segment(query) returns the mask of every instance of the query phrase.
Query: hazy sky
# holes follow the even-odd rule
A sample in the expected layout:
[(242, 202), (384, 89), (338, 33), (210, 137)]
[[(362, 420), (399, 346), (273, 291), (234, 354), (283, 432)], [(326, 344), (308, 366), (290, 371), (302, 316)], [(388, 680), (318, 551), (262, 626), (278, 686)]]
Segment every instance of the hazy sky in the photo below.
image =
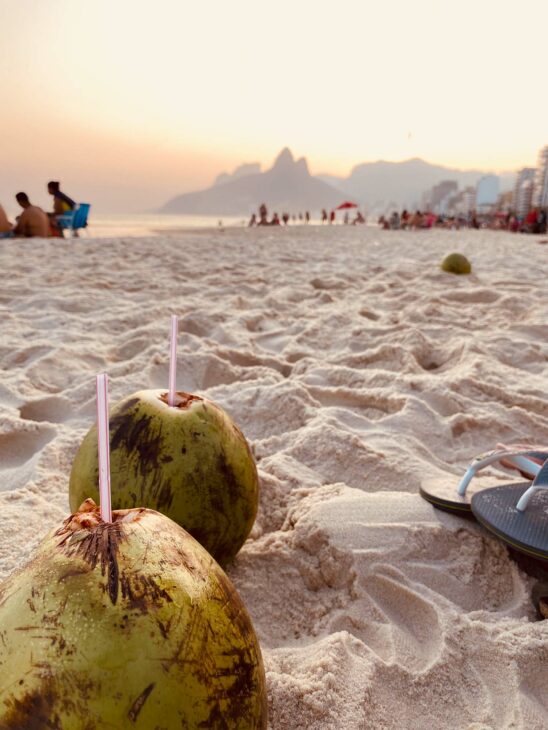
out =
[(282, 147), (288, 145), (297, 156), (307, 156), (312, 171), (347, 175), (355, 163), (378, 159), (398, 160), (418, 156), (436, 163), (486, 169), (511, 169), (535, 163), (538, 149), (548, 143), (548, 97), (546, 88), (548, 0), (341, 0), (326, 2), (319, 0), (192, 0), (0, 0), (2, 106), (0, 114), (0, 202), (11, 208), (11, 198), (18, 189), (27, 190), (38, 203), (50, 206), (44, 183), (59, 178), (70, 195), (93, 203), (98, 210), (136, 211), (155, 208), (177, 193), (209, 185), (217, 173), (243, 162), (260, 161), (267, 167)]

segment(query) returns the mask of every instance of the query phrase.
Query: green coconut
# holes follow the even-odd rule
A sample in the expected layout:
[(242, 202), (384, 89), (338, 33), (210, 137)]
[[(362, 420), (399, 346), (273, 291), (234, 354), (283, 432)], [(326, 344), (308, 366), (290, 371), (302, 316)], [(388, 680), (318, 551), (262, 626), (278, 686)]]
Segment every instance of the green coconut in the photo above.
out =
[[(177, 393), (175, 407), (167, 405), (167, 392), (160, 390), (144, 390), (127, 397), (110, 409), (110, 465), (113, 509), (122, 509), (142, 506), (162, 512), (190, 532), (213, 556), (221, 565), (225, 565), (236, 555), (251, 531), (258, 507), (258, 476), (253, 457), (244, 435), (220, 407), (205, 398), (182, 392)], [(73, 512), (88, 496), (99, 502), (97, 429), (95, 425), (85, 437), (74, 461), (69, 484), (70, 507)]]
[(265, 677), (259, 645), (244, 605), (223, 570), (187, 532), (161, 514), (145, 509), (114, 511), (112, 524), (103, 522), (90, 499), (42, 542), (29, 563), (0, 586), (0, 729), (5, 730), (179, 730), (183, 728), (266, 729)]
[(447, 272), (460, 275), (463, 274), (470, 274), (472, 269), (470, 262), (464, 255), (457, 253), (452, 253), (446, 257), (441, 264), (441, 269)]

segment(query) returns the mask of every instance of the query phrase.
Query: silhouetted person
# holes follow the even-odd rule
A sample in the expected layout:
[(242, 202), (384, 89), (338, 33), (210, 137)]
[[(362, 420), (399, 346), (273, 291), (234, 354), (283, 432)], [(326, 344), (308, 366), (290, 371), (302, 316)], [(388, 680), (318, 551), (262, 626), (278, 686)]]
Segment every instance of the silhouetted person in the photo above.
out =
[(534, 233), (537, 225), (538, 213), (537, 208), (530, 209), (525, 218), (524, 225), (525, 231), (530, 233)]
[(424, 220), (423, 215), (418, 209), (409, 221), (409, 227), (415, 229), (419, 229), (423, 227)]
[(270, 223), (270, 225), (281, 225), (281, 223), (278, 214), (275, 212), (274, 211), (273, 217)]
[(257, 220), (256, 215), (257, 214), (253, 213), (248, 223), (248, 227), (251, 227), (256, 225), (257, 224)]
[(13, 227), (8, 219), (3, 207), (0, 204), (0, 238), (7, 238), (13, 236)]
[(26, 193), (20, 191), (16, 196), (16, 200), (23, 210), (23, 213), (18, 217), (17, 224), (13, 230), (14, 236), (25, 237), (50, 237), (50, 223), (47, 214), (40, 208), (31, 204)]
[(60, 183), (57, 181), (50, 181), (47, 185), (48, 193), (53, 196), (53, 211), (48, 214), (50, 221), (51, 235), (58, 237), (63, 237), (63, 231), (60, 227), (57, 218), (73, 210), (76, 206), (76, 202), (60, 190)]
[(54, 216), (62, 215), (74, 209), (76, 205), (75, 201), (60, 190), (60, 183), (57, 181), (49, 181), (47, 187), (48, 193), (54, 197), (53, 212)]
[(305, 214), (305, 221), (307, 225), (310, 221), (310, 215), (309, 211), (306, 211)]
[(265, 204), (264, 203), (260, 205), (259, 212), (259, 220), (258, 225), (268, 225), (269, 223), (267, 218), (268, 214), (267, 208)]
[(400, 228), (400, 217), (396, 210), (391, 214), (390, 221), (390, 228), (394, 230), (396, 230)]
[(283, 213), (282, 216), (283, 223), (286, 225), (288, 225), (289, 219), (290, 217), (288, 213)]
[(322, 209), (321, 216), (321, 221), (322, 223), (326, 223), (328, 220), (328, 215), (326, 210), (324, 209)]
[(335, 220), (335, 212), (333, 209), (330, 213), (329, 218), (329, 223), (332, 224)]

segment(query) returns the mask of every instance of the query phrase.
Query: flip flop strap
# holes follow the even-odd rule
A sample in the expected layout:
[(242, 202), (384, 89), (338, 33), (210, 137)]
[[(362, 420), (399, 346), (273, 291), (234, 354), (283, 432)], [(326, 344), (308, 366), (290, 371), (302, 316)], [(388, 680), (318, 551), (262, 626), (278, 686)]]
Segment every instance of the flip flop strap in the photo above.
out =
[(548, 489), (548, 459), (539, 471), (530, 487), (526, 490), (516, 505), (516, 509), (521, 512), (523, 512), (536, 492), (542, 489)]
[[(532, 461), (526, 457), (538, 458), (542, 455), (548, 461), (548, 453), (524, 449), (510, 451), (506, 450), (495, 450), (478, 456), (472, 461), (460, 482), (457, 490), (460, 497), (464, 495), (469, 484), (475, 475), (482, 469), (491, 464), (495, 464), (503, 459), (513, 463), (517, 468), (521, 469), (525, 468), (528, 472), (537, 475), (543, 467), (535, 461)], [(546, 466), (546, 460), (543, 465)]]

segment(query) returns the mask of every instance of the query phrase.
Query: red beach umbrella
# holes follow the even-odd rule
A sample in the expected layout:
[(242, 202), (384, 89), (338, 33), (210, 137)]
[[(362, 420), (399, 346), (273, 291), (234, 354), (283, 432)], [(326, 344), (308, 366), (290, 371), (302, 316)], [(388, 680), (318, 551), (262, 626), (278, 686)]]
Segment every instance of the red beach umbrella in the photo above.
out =
[(349, 201), (345, 201), (336, 208), (336, 210), (341, 210), (345, 209), (358, 208), (357, 204), (354, 203)]

